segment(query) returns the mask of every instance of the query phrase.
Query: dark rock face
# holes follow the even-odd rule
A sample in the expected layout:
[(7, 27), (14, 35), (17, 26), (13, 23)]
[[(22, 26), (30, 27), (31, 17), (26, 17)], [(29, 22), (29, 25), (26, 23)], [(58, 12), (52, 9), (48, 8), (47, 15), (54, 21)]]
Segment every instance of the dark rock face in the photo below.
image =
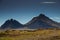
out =
[(33, 29), (46, 28), (58, 28), (59, 27), (58, 23), (52, 20), (43, 14), (38, 15), (40, 16), (35, 17), (29, 22), (26, 24), (26, 26)]
[(1, 29), (11, 29), (22, 28), (24, 26), (22, 24), (15, 20), (11, 19), (12, 20), (7, 20), (1, 27)]

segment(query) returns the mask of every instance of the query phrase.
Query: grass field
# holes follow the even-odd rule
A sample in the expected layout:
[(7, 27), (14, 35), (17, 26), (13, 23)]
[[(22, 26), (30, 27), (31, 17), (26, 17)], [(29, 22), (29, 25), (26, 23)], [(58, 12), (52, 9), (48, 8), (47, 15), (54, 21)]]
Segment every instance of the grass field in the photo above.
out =
[(45, 29), (43, 30), (33, 30), (35, 31), (29, 30), (11, 30), (1, 31), (0, 34), (0, 40), (60, 40), (60, 30), (50, 29)]

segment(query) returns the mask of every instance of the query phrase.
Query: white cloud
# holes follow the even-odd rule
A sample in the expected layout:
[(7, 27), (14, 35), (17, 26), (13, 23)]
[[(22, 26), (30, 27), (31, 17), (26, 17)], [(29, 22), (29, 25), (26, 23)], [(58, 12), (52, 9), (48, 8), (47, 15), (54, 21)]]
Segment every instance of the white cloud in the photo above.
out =
[(43, 4), (53, 4), (57, 2), (55, 2), (40, 2)]

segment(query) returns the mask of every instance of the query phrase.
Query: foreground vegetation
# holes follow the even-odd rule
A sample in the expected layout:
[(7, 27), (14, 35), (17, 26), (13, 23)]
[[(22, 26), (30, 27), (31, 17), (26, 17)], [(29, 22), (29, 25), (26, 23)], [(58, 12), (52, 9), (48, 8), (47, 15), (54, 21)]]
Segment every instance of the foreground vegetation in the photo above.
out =
[(1, 31), (0, 34), (0, 40), (60, 40), (60, 30), (56, 29), (58, 30), (54, 29), (46, 29), (42, 30), (43, 29), (39, 30), (11, 30)]

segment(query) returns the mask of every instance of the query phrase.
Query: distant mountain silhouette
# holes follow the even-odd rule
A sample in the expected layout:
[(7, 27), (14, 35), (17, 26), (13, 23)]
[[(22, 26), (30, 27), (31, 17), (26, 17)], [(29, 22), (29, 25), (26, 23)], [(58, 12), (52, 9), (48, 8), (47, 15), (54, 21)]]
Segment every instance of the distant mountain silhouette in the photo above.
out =
[(31, 21), (30, 20), (27, 24), (23, 25), (17, 21), (13, 19), (7, 20), (0, 28), (1, 29), (19, 29), (23, 28), (26, 29), (24, 28), (31, 29), (40, 29), (53, 28), (60, 28), (60, 23), (58, 23), (54, 21), (48, 17), (43, 14), (38, 15), (40, 16), (34, 17)]
[(24, 26), (22, 24), (17, 21), (13, 19), (9, 19), (11, 20), (7, 20), (1, 27), (1, 29), (13, 29), (22, 28)]
[(56, 22), (52, 20), (43, 14), (38, 15), (40, 16), (35, 17), (25, 25), (29, 28), (35, 29), (44, 28), (56, 28), (60, 27), (60, 25)]

